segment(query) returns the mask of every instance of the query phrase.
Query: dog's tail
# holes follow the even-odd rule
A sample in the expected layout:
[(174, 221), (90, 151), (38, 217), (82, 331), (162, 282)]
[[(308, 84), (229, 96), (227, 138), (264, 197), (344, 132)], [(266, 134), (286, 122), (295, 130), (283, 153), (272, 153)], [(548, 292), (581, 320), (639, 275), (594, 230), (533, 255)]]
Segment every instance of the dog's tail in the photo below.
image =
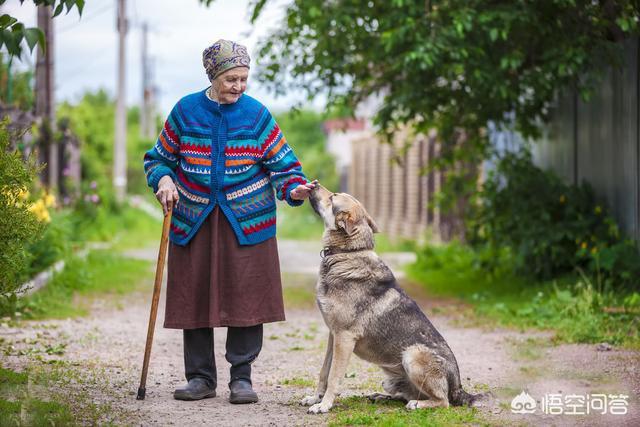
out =
[(449, 399), (450, 403), (454, 406), (474, 406), (474, 403), (482, 399), (491, 395), (490, 393), (471, 394), (467, 392), (461, 387), (452, 392)]

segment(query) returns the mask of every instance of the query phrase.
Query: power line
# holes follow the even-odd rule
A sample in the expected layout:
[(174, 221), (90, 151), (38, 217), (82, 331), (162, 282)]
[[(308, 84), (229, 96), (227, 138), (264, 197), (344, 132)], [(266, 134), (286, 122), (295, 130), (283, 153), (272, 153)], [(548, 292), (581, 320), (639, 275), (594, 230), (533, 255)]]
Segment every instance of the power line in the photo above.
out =
[(81, 24), (83, 24), (99, 16), (112, 9), (113, 9), (113, 3), (109, 3), (104, 7), (96, 11), (90, 15), (85, 17), (81, 17), (79, 22), (61, 28), (56, 32), (62, 33), (73, 29)]

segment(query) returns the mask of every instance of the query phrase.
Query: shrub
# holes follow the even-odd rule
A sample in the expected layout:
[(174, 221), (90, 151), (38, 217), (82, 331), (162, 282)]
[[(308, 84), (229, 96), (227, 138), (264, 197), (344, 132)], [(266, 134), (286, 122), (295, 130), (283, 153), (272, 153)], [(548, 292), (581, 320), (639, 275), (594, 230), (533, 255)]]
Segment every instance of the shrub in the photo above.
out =
[[(615, 222), (607, 213), (605, 208), (597, 202), (592, 189), (585, 183), (579, 186), (565, 184), (558, 176), (535, 166), (528, 151), (524, 150), (517, 153), (509, 153), (499, 160), (496, 170), (490, 173), (479, 194), (479, 202), (472, 210), (467, 223), (471, 242), (476, 248), (484, 247), (495, 253), (508, 249), (511, 253), (516, 272), (540, 279), (546, 279), (559, 276), (577, 269), (582, 269), (602, 284), (628, 287), (637, 286), (640, 275), (640, 257), (634, 243), (623, 238)], [(490, 256), (484, 259), (489, 267), (493, 264)]]
[(73, 236), (73, 224), (69, 217), (68, 212), (53, 215), (51, 222), (47, 224), (41, 236), (30, 243), (27, 248), (29, 254), (30, 262), (27, 271), (27, 276), (33, 276), (49, 267), (59, 260), (70, 254), (71, 246), (70, 236)]
[(483, 251), (455, 242), (437, 246), (428, 245), (418, 251), (417, 262), (408, 267), (407, 272), (409, 279), (423, 285), (431, 296), (451, 296), (463, 299), (473, 307), (472, 311), (456, 311), (466, 317), (478, 320), (485, 326), (494, 322), (499, 325), (526, 328), (552, 329), (556, 332), (555, 339), (564, 342), (586, 342), (591, 343), (604, 342), (637, 348), (640, 343), (640, 330), (637, 325), (640, 320), (640, 293), (602, 290), (599, 284), (584, 276), (569, 275), (549, 281), (536, 281), (529, 278), (515, 276), (508, 270), (511, 259), (506, 251), (496, 261), (500, 268), (490, 271), (480, 265), (485, 260)]
[(2, 249), (0, 253), (0, 298), (9, 297), (19, 288), (27, 266), (28, 254), (26, 249), (30, 242), (37, 238), (42, 233), (43, 225), (39, 222), (35, 212), (31, 211), (25, 196), (35, 177), (36, 167), (33, 159), (24, 159), (18, 151), (9, 151), (10, 138), (5, 122), (0, 123), (0, 245)]

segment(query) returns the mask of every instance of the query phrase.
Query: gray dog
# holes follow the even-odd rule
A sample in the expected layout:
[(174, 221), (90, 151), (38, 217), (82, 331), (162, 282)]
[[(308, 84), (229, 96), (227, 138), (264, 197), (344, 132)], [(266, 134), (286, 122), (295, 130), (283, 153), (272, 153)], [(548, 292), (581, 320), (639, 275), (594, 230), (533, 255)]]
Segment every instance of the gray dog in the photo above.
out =
[(387, 377), (382, 386), (387, 394), (376, 394), (369, 397), (374, 400), (392, 399), (406, 401), (408, 409), (470, 405), (481, 395), (471, 395), (462, 389), (457, 361), (447, 343), (416, 304), (398, 285), (391, 271), (374, 251), (374, 237), (377, 227), (360, 202), (348, 194), (330, 192), (319, 184), (311, 193), (310, 202), (325, 224), (323, 256), (317, 286), (317, 303), (330, 332), (325, 359), (320, 374), (316, 395), (305, 397), (300, 404), (311, 405), (309, 413), (326, 413), (332, 408), (340, 380), (344, 375), (351, 353), (382, 368)]

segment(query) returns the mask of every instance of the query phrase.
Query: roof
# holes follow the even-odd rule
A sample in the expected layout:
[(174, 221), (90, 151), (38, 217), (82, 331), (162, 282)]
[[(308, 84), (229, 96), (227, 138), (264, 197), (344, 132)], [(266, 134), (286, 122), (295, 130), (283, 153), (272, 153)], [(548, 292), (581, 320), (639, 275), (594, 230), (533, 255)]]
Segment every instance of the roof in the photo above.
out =
[(365, 130), (366, 126), (366, 119), (345, 118), (329, 119), (323, 123), (323, 129), (326, 134), (337, 132), (356, 131)]

